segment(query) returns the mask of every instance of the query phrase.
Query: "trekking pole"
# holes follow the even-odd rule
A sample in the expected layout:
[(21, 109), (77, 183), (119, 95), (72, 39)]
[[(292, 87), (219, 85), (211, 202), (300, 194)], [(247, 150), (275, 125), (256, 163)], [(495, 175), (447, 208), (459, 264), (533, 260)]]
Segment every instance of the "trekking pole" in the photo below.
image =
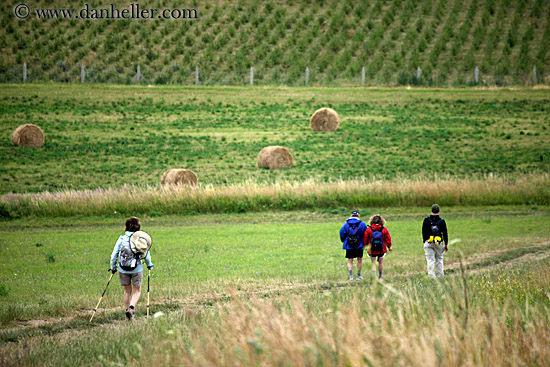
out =
[(152, 269), (148, 269), (148, 279), (147, 296), (147, 320), (149, 317), (149, 313), (150, 297), (149, 299), (150, 293), (150, 270)]
[(97, 306), (96, 306), (92, 315), (89, 322), (92, 322), (92, 320), (96, 313), (102, 299), (105, 294), (106, 291), (114, 274), (115, 273), (111, 273), (111, 275), (103, 292), (98, 302)]

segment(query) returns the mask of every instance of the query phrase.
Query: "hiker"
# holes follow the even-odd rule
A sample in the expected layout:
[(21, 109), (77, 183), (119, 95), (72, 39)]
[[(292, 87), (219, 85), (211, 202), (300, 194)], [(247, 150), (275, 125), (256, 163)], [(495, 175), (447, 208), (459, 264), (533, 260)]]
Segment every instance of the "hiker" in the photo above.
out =
[[(448, 236), (446, 223), (444, 219), (439, 216), (440, 208), (438, 204), (434, 204), (431, 208), (432, 214), (424, 219), (422, 227), (422, 233), (425, 253), (427, 261), (427, 267), (428, 275), (432, 278), (444, 276), (443, 261), (444, 253), (448, 251)], [(444, 242), (444, 246), (440, 246), (442, 242)], [(435, 267), (435, 274), (434, 271), (434, 265)]]
[(383, 279), (383, 260), (388, 250), (392, 252), (392, 246), (390, 233), (386, 227), (384, 227), (386, 220), (378, 214), (375, 214), (369, 220), (369, 226), (365, 232), (364, 238), (364, 242), (368, 248), (367, 254), (371, 260), (374, 278), (376, 275), (376, 261), (378, 261), (378, 277)]
[(364, 246), (363, 241), (364, 233), (366, 229), (366, 224), (360, 220), (360, 215), (358, 210), (352, 211), (351, 216), (343, 225), (340, 230), (340, 238), (343, 243), (343, 247), (346, 251), (346, 257), (348, 261), (349, 281), (353, 280), (353, 259), (357, 257), (357, 280), (363, 280), (361, 273), (362, 266), (363, 250)]
[(125, 227), (125, 234), (119, 237), (114, 247), (111, 257), (110, 265), (110, 270), (113, 274), (117, 272), (117, 260), (118, 266), (120, 285), (124, 287), (124, 302), (126, 310), (126, 318), (129, 320), (133, 319), (135, 314), (135, 307), (141, 295), (141, 285), (143, 277), (143, 269), (142, 260), (143, 256), (148, 269), (152, 269), (154, 265), (151, 260), (149, 249), (151, 246), (151, 238), (144, 232), (140, 231), (140, 220), (134, 216), (126, 220)]

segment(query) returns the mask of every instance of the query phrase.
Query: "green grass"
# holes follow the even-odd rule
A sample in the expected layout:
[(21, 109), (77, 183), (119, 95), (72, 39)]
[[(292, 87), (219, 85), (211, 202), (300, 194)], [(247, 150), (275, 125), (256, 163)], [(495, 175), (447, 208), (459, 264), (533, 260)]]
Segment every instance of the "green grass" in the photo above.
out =
[[(302, 181), (312, 178), (322, 181), (372, 178), (386, 180), (419, 177), (430, 179), (437, 177), (483, 177), (488, 174), (513, 175), (550, 171), (549, 132), (546, 121), (550, 97), (548, 90), (424, 89), (299, 88), (189, 87), (139, 87), (96, 85), (92, 86), (45, 84), (41, 85), (4, 85), (0, 94), (0, 130), (3, 138), (0, 142), (0, 193), (52, 191), (71, 189), (119, 188), (126, 184), (158, 186), (163, 173), (170, 168), (180, 167), (194, 170), (202, 184), (273, 183), (279, 181)], [(294, 168), (280, 170), (257, 169), (257, 158), (260, 150), (267, 145), (284, 145), (294, 157)], [(25, 123), (35, 123), (45, 131), (46, 143), (42, 148), (33, 149), (13, 146), (9, 139), (15, 128)], [(323, 106), (335, 107), (343, 121), (335, 133), (310, 131), (309, 120), (314, 111)]]
[[(145, 322), (145, 291), (137, 309), (138, 319), (130, 326), (124, 320), (121, 289), (115, 276), (92, 323), (87, 323), (108, 279), (107, 267), (114, 242), (122, 231), (122, 218), (29, 218), (0, 222), (0, 256), (6, 260), (0, 266), (0, 358), (6, 365), (57, 365), (90, 365), (172, 363), (206, 365), (201, 359), (216, 356), (215, 360), (238, 359), (257, 358), (247, 352), (246, 345), (264, 348), (258, 356), (268, 365), (277, 359), (275, 350), (287, 350), (291, 344), (304, 343), (319, 349), (319, 358), (336, 358), (346, 348), (344, 343), (340, 352), (332, 349), (321, 329), (339, 331), (333, 322), (359, 310), (354, 320), (361, 321), (376, 307), (383, 307), (392, 326), (368, 317), (368, 324), (386, 338), (405, 337), (412, 342), (425, 330), (433, 335), (433, 322), (442, 323), (438, 330), (461, 330), (472, 339), (467, 319), (477, 326), (482, 314), (485, 322), (506, 327), (499, 317), (507, 317), (509, 329), (519, 321), (543, 343), (547, 329), (538, 324), (550, 305), (545, 294), (550, 277), (548, 271), (549, 207), (530, 208), (521, 207), (455, 207), (445, 211), (451, 239), (460, 238), (445, 257), (446, 266), (456, 268), (459, 261), (467, 262), (475, 272), (464, 276), (458, 271), (448, 271), (445, 282), (432, 282), (425, 278), (425, 260), (420, 239), (420, 229), (423, 212), (420, 208), (388, 208), (377, 210), (387, 218), (395, 250), (385, 260), (385, 285), (372, 284), (368, 281), (348, 283), (344, 255), (337, 235), (346, 214), (305, 212), (208, 215), (189, 217), (159, 217), (143, 220), (142, 227), (153, 236), (151, 292), (152, 312), (163, 311), (167, 316)], [(314, 334), (293, 335), (302, 322), (314, 328)], [(303, 360), (302, 352), (288, 350), (288, 357), (295, 362)], [(498, 266), (501, 262), (519, 260), (511, 268)], [(464, 347), (462, 356), (470, 359), (472, 351)], [(355, 358), (355, 352), (348, 351), (341, 358)], [(445, 307), (435, 307), (433, 299), (441, 300)], [(363, 272), (368, 275), (370, 266), (367, 258)], [(369, 352), (367, 356), (372, 360), (383, 357)], [(512, 342), (515, 336), (494, 339)], [(425, 352), (428, 356), (437, 355), (437, 349)], [(256, 320), (250, 331), (246, 320)], [(544, 365), (544, 354), (535, 365)], [(213, 342), (211, 349), (199, 347)], [(55, 262), (49, 261), (48, 254), (55, 256)], [(525, 259), (526, 253), (536, 260)]]
[[(283, 283), (333, 282), (344, 279), (345, 271), (342, 267), (345, 263), (338, 232), (346, 216), (324, 215), (304, 212), (297, 216), (276, 218), (258, 215), (255, 222), (250, 223), (252, 216), (205, 216), (189, 225), (185, 216), (155, 221), (144, 220), (143, 227), (154, 239), (154, 246), (151, 252), (155, 266), (153, 277), (156, 302), (178, 300), (203, 294), (206, 288), (223, 294), (227, 286), (249, 289)], [(1, 263), (2, 277), (0, 282), (5, 290), (0, 302), (4, 314), (17, 316), (24, 319), (51, 316), (58, 316), (90, 308), (106, 283), (108, 276), (109, 259), (114, 243), (120, 234), (123, 220), (110, 219), (102, 224), (54, 224), (48, 221), (19, 220), (20, 225), (30, 225), (25, 229), (17, 230), (13, 223), (6, 223), (0, 245), (0, 254), (11, 261)], [(474, 208), (471, 213), (458, 211), (447, 216), (451, 237), (462, 239), (447, 256), (447, 262), (454, 262), (463, 254), (468, 258), (478, 253), (507, 249), (518, 252), (517, 257), (525, 252), (525, 238), (532, 242), (543, 242), (548, 236), (548, 209), (542, 209), (536, 212), (520, 209), (519, 214), (529, 216), (520, 233), (509, 232), (518, 220), (517, 215), (485, 216)], [(389, 277), (409, 272), (422, 273), (425, 266), (419, 232), (422, 214), (392, 220), (393, 209), (389, 208), (381, 212), (389, 221), (387, 226), (391, 233), (396, 249), (389, 258), (386, 271)], [(103, 302), (104, 307), (114, 307), (120, 303), (119, 296), (108, 296)], [(119, 288), (114, 280), (109, 294), (117, 294)]]

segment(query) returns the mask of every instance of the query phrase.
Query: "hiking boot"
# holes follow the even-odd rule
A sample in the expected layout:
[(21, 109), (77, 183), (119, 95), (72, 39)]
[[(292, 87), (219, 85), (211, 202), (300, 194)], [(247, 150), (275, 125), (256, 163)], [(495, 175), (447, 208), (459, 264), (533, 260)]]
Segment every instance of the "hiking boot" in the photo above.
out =
[(358, 275), (356, 279), (356, 280), (360, 281), (358, 280), (363, 280), (364, 278), (363, 279), (362, 275)]
[(131, 310), (126, 310), (126, 313), (125, 314), (128, 321), (132, 320), (133, 316), (130, 311)]
[(354, 279), (352, 275), (350, 275), (349, 278), (350, 281), (354, 281), (352, 280)]

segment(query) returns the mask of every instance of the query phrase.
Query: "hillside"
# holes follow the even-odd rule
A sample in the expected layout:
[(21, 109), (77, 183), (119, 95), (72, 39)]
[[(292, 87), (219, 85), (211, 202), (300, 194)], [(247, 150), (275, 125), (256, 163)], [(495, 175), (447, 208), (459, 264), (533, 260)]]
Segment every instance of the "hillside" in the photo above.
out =
[[(80, 65), (85, 64), (87, 82), (130, 83), (139, 64), (148, 83), (165, 84), (194, 84), (196, 66), (200, 67), (200, 82), (206, 84), (241, 85), (249, 83), (250, 66), (255, 68), (254, 83), (260, 85), (304, 85), (305, 69), (309, 68), (309, 85), (361, 85), (361, 69), (365, 67), (365, 84), (378, 85), (415, 84), (453, 86), (474, 84), (474, 69), (479, 66), (479, 83), (486, 85), (530, 85), (533, 81), (533, 67), (537, 66), (537, 83), (549, 83), (550, 57), (550, 5), (548, 0), (458, 0), (290, 1), (268, 1), (260, 3), (254, 0), (202, 1), (193, 0), (183, 3), (179, 1), (144, 1), (139, 3), (142, 8), (172, 9), (191, 8), (197, 11), (199, 19), (181, 19), (129, 20), (37, 19), (33, 14), (23, 21), (15, 18), (13, 4), (9, 2), (1, 4), (0, 39), (0, 82), (20, 82), (23, 78), (23, 63), (27, 63), (28, 81), (80, 81)], [(68, 3), (60, 1), (28, 2), (31, 11), (37, 8), (66, 8)], [(90, 1), (89, 6), (96, 9), (108, 6), (104, 2)], [(116, 3), (119, 10), (130, 5), (130, 1)], [(417, 66), (421, 68), (421, 80), (416, 79)], [(77, 10), (85, 4), (73, 5)]]

